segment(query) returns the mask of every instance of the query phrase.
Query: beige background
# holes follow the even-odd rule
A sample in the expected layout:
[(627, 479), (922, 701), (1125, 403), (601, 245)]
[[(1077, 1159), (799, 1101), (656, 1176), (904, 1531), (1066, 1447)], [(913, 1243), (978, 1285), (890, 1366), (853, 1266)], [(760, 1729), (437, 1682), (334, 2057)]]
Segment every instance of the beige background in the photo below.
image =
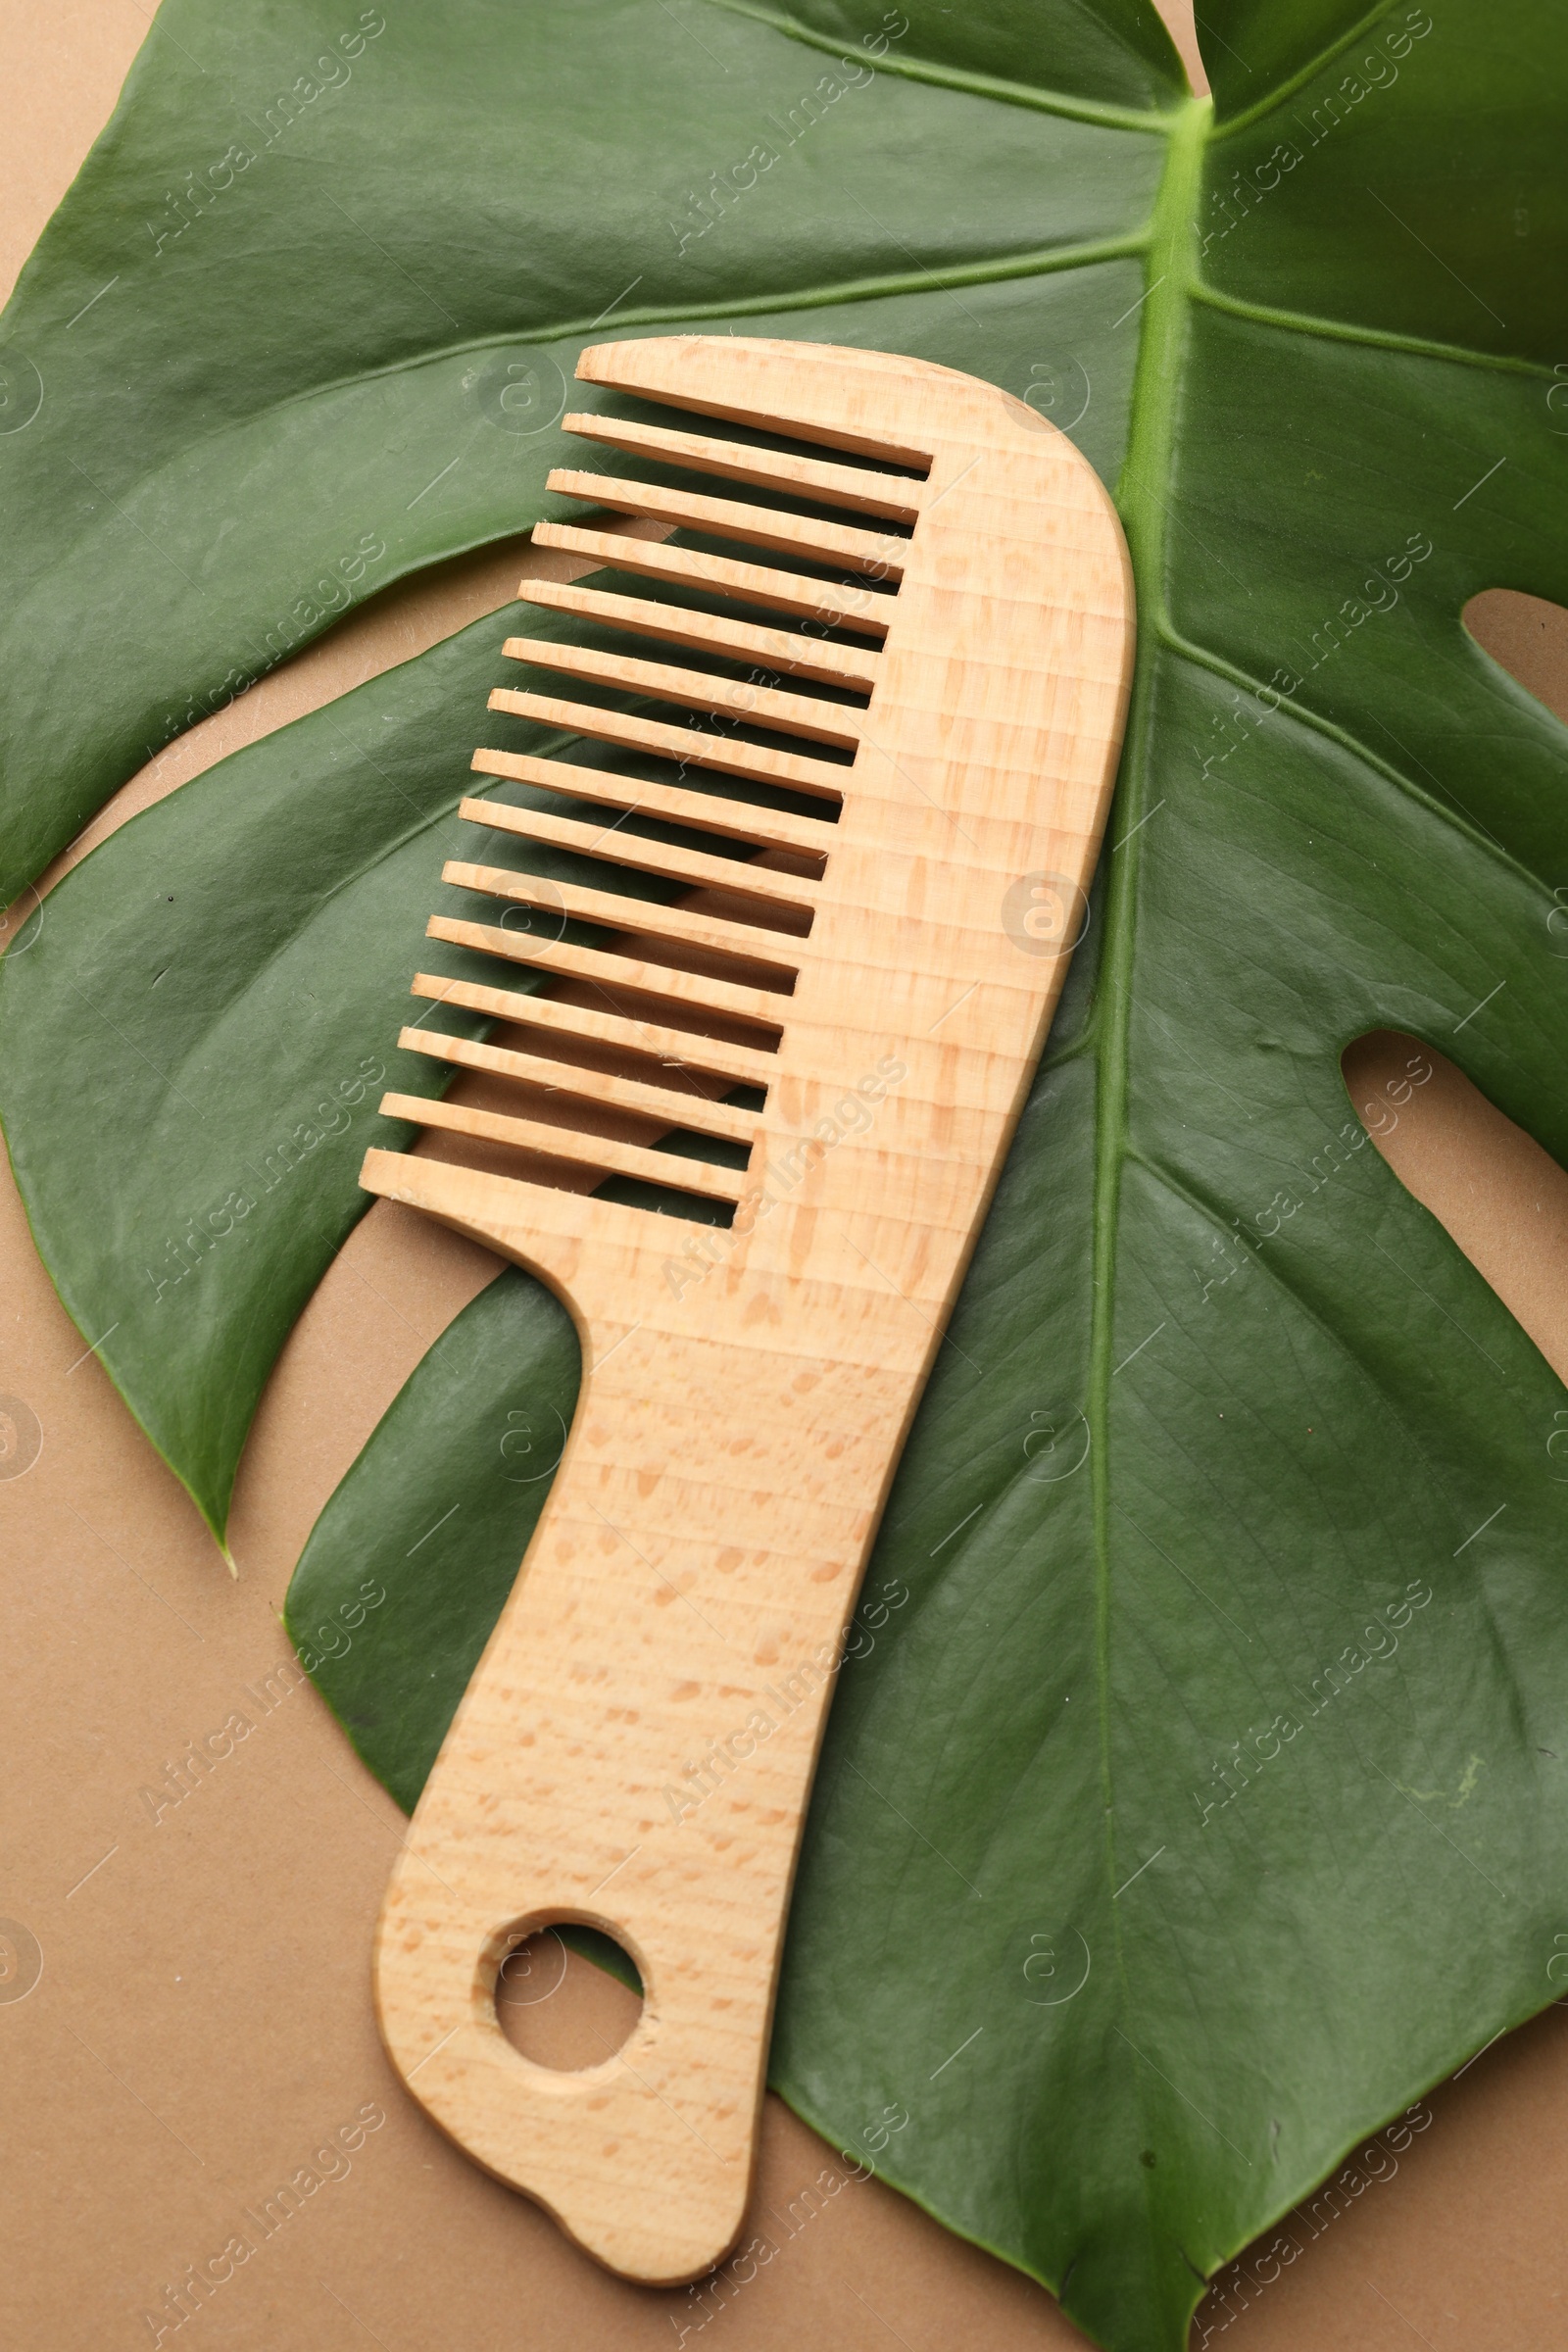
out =
[[(402, 1820), (308, 1687), (249, 1697), (290, 1653), (276, 1615), (297, 1551), (321, 1504), (428, 1344), (494, 1270), (485, 1253), (382, 1203), (357, 1229), (293, 1336), (265, 1399), (240, 1476), (231, 1582), (183, 1493), (154, 1457), (53, 1297), (7, 1177), (0, 1185), (0, 1391), (25, 1399), (45, 1433), (35, 1467), (0, 1487), (0, 1548), (9, 1659), (0, 1912), (37, 1939), (43, 1974), (25, 1999), (0, 2002), (6, 2132), (4, 2342), (66, 2352), (152, 2342), (141, 2314), (248, 2223), (243, 2219), (364, 2109), (385, 2117), (325, 2182), (187, 2323), (212, 2351), (610, 2352), (707, 2340), (718, 2352), (795, 2345), (1049, 2352), (1083, 2342), (1043, 2292), (873, 2182), (850, 2182), (830, 2152), (770, 2098), (757, 2217), (778, 2253), (720, 2300), (633, 2289), (599, 2273), (535, 2211), (461, 2159), (403, 2095), (382, 2060), (368, 2000), (369, 1933)], [(1386, 2178), (1316, 2237), (1278, 2278), (1205, 2307), (1231, 2352), (1532, 2352), (1568, 2339), (1568, 2024), (1555, 2009), (1486, 2053), (1430, 2102), (1433, 2120)], [(1568, 1372), (1568, 1179), (1444, 1065), (1386, 1141), (1389, 1157), (1498, 1289), (1560, 1371)], [(6, 155), (0, 283), (8, 285), (108, 113), (150, 18), (129, 0), (0, 0), (0, 151)], [(388, 593), (231, 709), (193, 730), (125, 789), (81, 846), (224, 754), (506, 602), (519, 565), (513, 545)], [(1533, 689), (1568, 716), (1568, 633), (1556, 609), (1498, 594), (1474, 615), (1479, 634)], [(531, 2047), (568, 2057), (584, 2024), (614, 2034), (620, 1989), (576, 1964), (563, 1988), (526, 2010)], [(241, 1706), (258, 1727), (186, 1801), (153, 1821), (138, 1791)], [(1363, 1102), (1408, 1047), (1369, 1040), (1349, 1069)], [(840, 2185), (808, 2215), (800, 2193), (827, 2167)]]

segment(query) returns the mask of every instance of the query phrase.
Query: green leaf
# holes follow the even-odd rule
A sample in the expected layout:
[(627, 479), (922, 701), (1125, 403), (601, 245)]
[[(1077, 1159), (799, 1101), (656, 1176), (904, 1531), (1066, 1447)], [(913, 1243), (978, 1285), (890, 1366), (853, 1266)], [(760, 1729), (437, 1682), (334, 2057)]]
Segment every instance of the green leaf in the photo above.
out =
[(12, 1160), (38, 1245), (62, 1297), (157, 1447), (183, 1478), (221, 1540), (235, 1468), (259, 1396), (288, 1330), (367, 1203), (356, 1176), (367, 1144), (409, 1134), (374, 1111), (394, 1058), (401, 1086), (435, 1092), (438, 1066), (390, 1052), (441, 850), (457, 851), (463, 775), (450, 731), (460, 710), (476, 725), (493, 661), (494, 627), (481, 623), (416, 662), (240, 753), (127, 825), (69, 875), (5, 961), (0, 1085)]
[[(358, 1750), (411, 1814), (475, 1660), (474, 1630), (481, 1640), (498, 1617), (546, 1496), (575, 1406), (581, 1358), (570, 1317), (553, 1293), (510, 1268), (486, 1288), (434, 1345), (321, 1514), (294, 1573), (285, 1609), (288, 1631)], [(447, 1483), (439, 1510), (427, 1518), (436, 1464)]]
[[(389, 20), (361, 64), (133, 281), (142, 310), (79, 309), (122, 261), (126, 215), (244, 83), (253, 111), (317, 39), (294, 5), (223, 16), (188, 0), (161, 17), (214, 86), (161, 38), (29, 271), (8, 329), (36, 360), (45, 403), (0, 456), (20, 459), (9, 678), (27, 871), (135, 761), (170, 694), (207, 693), (339, 542), (387, 546), (348, 594), (540, 514), (554, 434), (511, 435), (483, 407), (593, 334), (707, 322), (914, 352), (1033, 395), (1115, 480), (1137, 570), (1142, 647), (1130, 737), (1090, 932), (892, 1495), (867, 1589), (884, 1617), (835, 1703), (791, 1920), (772, 2078), (803, 2113), (942, 2217), (1052, 2285), (1075, 2320), (1117, 2352), (1177, 2352), (1202, 2280), (1378, 2126), (1495, 2034), (1544, 2005), (1567, 1841), (1560, 1386), (1470, 1265), (1367, 1147), (1339, 1074), (1343, 1048), (1378, 1025), (1429, 1038), (1559, 1159), (1568, 1157), (1554, 890), (1568, 867), (1562, 731), (1465, 633), (1466, 600), (1497, 584), (1568, 599), (1556, 310), (1568, 225), (1555, 150), (1568, 72), (1546, 0), (1448, 0), (1443, 11), (1208, 0), (1217, 110), (1183, 100), (1152, 14), (1131, 6), (928, 7), (737, 196), (712, 187), (879, 20), (876, 11), (602, 0), (591, 42), (564, 4)], [(222, 1169), (173, 1087), (249, 1152), (391, 1038), (504, 624), (491, 622), (254, 750), (125, 828), (67, 880), (7, 983), (0, 1096), (39, 1243), (88, 1339), (115, 1321), (125, 1250)], [(475, 1301), (413, 1380), (313, 1537), (289, 1613), (307, 1639), (373, 1569), (389, 1594), (317, 1673), (374, 1768), (409, 1800), (522, 1547), (533, 1507), (470, 1469), (477, 1541), (414, 1543), (453, 1498), (439, 1429), (564, 1393), (538, 1295), (513, 1275)], [(217, 1518), (265, 1365), (349, 1221), (366, 1111), (322, 1142), (289, 1177), (290, 1214), (249, 1218), (102, 1350), (129, 1401)], [(108, 589), (117, 630), (83, 666), (70, 625)], [(380, 261), (330, 217), (327, 195), (372, 226)], [(288, 990), (323, 1008), (299, 1032)]]

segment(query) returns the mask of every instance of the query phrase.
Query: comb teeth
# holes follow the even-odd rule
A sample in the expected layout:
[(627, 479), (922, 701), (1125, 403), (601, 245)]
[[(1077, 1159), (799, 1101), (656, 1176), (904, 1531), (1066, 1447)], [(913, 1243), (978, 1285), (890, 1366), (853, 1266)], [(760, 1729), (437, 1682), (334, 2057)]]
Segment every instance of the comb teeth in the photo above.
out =
[[(602, 804), (625, 815), (638, 810), (760, 848), (798, 852), (821, 859), (832, 841), (831, 823), (821, 817), (805, 817), (599, 769), (587, 768), (563, 761), (483, 749), (475, 752), (470, 765), (478, 773), (537, 785), (570, 799)], [(488, 823), (507, 829), (521, 812), (498, 802), (481, 803)]]
[(714, 1166), (671, 1152), (659, 1152), (604, 1136), (589, 1136), (540, 1120), (491, 1112), (438, 1099), (388, 1094), (381, 1105), (383, 1113), (423, 1127), (503, 1145), (571, 1167), (630, 1176), (659, 1186), (675, 1186), (699, 1198), (734, 1203), (740, 1197), (743, 1180), (740, 1171)]
[(651, 753), (686, 766), (708, 767), (754, 781), (776, 784), (839, 803), (844, 769), (826, 761), (779, 752), (730, 736), (675, 726), (630, 714), (527, 692), (496, 688), (489, 697), (489, 708), (532, 719), (547, 727), (641, 753)]
[(636, 540), (580, 526), (541, 522), (531, 532), (534, 545), (593, 557), (613, 570), (710, 591), (832, 627), (884, 638), (891, 614), (878, 609), (891, 600), (865, 587), (844, 587), (801, 574), (782, 572), (658, 542)]
[(716, 888), (730, 895), (752, 899), (786, 919), (811, 916), (814, 902), (798, 881), (761, 870), (746, 859), (713, 857), (628, 834), (613, 824), (586, 824), (525, 808), (515, 808), (470, 800), (460, 805), (460, 815), (470, 820), (664, 878)]
[(846, 566), (888, 578), (901, 578), (906, 542), (900, 538), (720, 498), (647, 484), (622, 477), (556, 468), (547, 477), (547, 488), (635, 516), (667, 521), (673, 525), (769, 550)]
[(625, 632), (651, 635), (693, 652), (746, 656), (775, 671), (868, 692), (876, 681), (876, 657), (867, 650), (818, 642), (789, 632), (737, 621), (662, 603), (564, 583), (525, 580), (518, 585), (518, 601), (599, 621)]
[(623, 932), (630, 931), (667, 949), (691, 948), (750, 964), (767, 963), (775, 969), (778, 994), (791, 994), (799, 965), (779, 962), (765, 951), (790, 944), (787, 938), (766, 927), (580, 886), (557, 883), (533, 874), (450, 860), (443, 868), (442, 879), (471, 891), (503, 899), (559, 921), (563, 915)]
[(858, 645), (820, 645), (811, 637), (799, 637), (786, 628), (758, 628), (753, 621), (730, 621), (708, 612), (688, 612), (678, 605), (660, 605), (635, 595), (611, 595), (603, 588), (578, 588), (557, 581), (522, 581), (517, 589), (518, 605), (541, 605), (551, 612), (574, 612), (583, 619), (682, 645), (692, 654), (740, 654), (772, 670), (780, 670), (832, 687), (857, 687), (867, 695), (877, 682), (877, 657)]
[(571, 415), (563, 419), (564, 430), (633, 455), (647, 455), (667, 463), (752, 485), (801, 493), (820, 504), (839, 506), (912, 524), (920, 514), (926, 493), (924, 482), (753, 448), (709, 437), (590, 415)]
[(621, 1014), (606, 1012), (539, 995), (526, 995), (421, 973), (415, 976), (413, 995), (490, 1014), (504, 1020), (594, 1042), (622, 1047), (668, 1069), (678, 1068), (766, 1089), (773, 1074), (771, 1054), (755, 1047), (723, 1042)]
[[(674, 1087), (658, 1088), (585, 1067), (416, 1028), (405, 1028), (400, 1034), (399, 1047), (475, 1070), (506, 1076), (549, 1096), (560, 1095), (667, 1122), (676, 1106), (670, 1100)], [(681, 1099), (682, 1124), (697, 1132), (751, 1146), (757, 1132), (758, 1114), (734, 1108), (692, 1091)]]
[[(481, 1043), (417, 1027), (403, 1031), (402, 1049), (446, 1064), (484, 1101), (391, 1094), (383, 1106), (471, 1159), (474, 1146), (522, 1182), (581, 1189), (593, 1173), (659, 1186), (662, 1207), (708, 1218), (734, 1212), (761, 1112), (719, 1099), (739, 1086), (767, 1094), (836, 832), (881, 668), (877, 645), (839, 642), (825, 631), (876, 641), (886, 636), (909, 542), (928, 495), (923, 478), (604, 416), (574, 415), (564, 428), (609, 448), (802, 505), (845, 510), (882, 527), (596, 472), (557, 469), (548, 486), (593, 504), (783, 556), (792, 564), (862, 575), (850, 583), (572, 524), (539, 524), (534, 541), (655, 582), (665, 594), (639, 598), (594, 586), (524, 580), (519, 600), (597, 629), (655, 640), (716, 664), (703, 669), (555, 637), (508, 639), (507, 657), (576, 685), (710, 714), (716, 726), (692, 725), (530, 689), (496, 688), (490, 708), (676, 771), (657, 780), (558, 758), (484, 749), (472, 756), (475, 772), (560, 797), (563, 812), (529, 803), (465, 800), (462, 818), (606, 869), (605, 887), (456, 858), (443, 869), (449, 884), (510, 903), (500, 924), (434, 916), (430, 937), (531, 970), (534, 993), (421, 972), (415, 995), (506, 1024), (505, 1042)], [(700, 791), (678, 780), (696, 770), (804, 797), (817, 814), (757, 806), (722, 785)], [(617, 888), (617, 871), (682, 887), (673, 905)], [(712, 838), (712, 849), (651, 837), (648, 819)], [(794, 626), (740, 617), (733, 606), (763, 609)], [(799, 738), (822, 751), (791, 751), (754, 736)], [(597, 927), (596, 945), (564, 935), (579, 923)], [(754, 664), (744, 682), (717, 664)]]
[(776, 1051), (781, 1008), (772, 991), (621, 953), (607, 953), (555, 938), (434, 915), (426, 925), (426, 936), (547, 972), (568, 984), (597, 988), (606, 1001), (623, 1004), (630, 998), (640, 998), (666, 1015), (689, 1007), (696, 1023), (706, 1019), (736, 1022), (766, 1034), (770, 1042), (763, 1050)]
[(750, 683), (742, 684), (716, 675), (554, 641), (510, 638), (502, 649), (509, 657), (529, 665), (556, 670), (585, 681), (635, 691), (710, 712), (730, 715), (758, 725), (853, 750), (860, 739), (859, 712), (854, 708)]

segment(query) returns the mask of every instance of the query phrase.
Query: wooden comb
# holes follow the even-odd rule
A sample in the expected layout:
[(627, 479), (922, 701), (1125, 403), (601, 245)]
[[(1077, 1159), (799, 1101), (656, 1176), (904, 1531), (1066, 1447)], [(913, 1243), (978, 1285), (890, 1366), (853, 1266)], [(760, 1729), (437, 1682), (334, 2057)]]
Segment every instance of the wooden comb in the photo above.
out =
[[(744, 722), (707, 728), (536, 692), (497, 692), (491, 704), (572, 735), (741, 783), (712, 789), (481, 750), (476, 769), (549, 790), (596, 820), (469, 801), (476, 822), (609, 861), (603, 891), (472, 864), (446, 867), (457, 885), (610, 933), (608, 946), (438, 918), (431, 934), (533, 968), (556, 993), (526, 996), (420, 975), (415, 991), (527, 1026), (526, 1052), (407, 1030), (401, 1043), (522, 1087), (519, 1115), (393, 1094), (383, 1111), (444, 1132), (483, 1167), (372, 1149), (363, 1185), (426, 1211), (535, 1272), (568, 1302), (582, 1343), (583, 1386), (570, 1436), (526, 1559), (427, 1782), (384, 1904), (374, 1964), (381, 2032), (405, 2082), (436, 2121), (483, 2167), (539, 2200), (586, 2250), (624, 2276), (671, 2285), (703, 2274), (734, 2244), (748, 2199), (783, 1924), (815, 1757), (857, 1591), (900, 1449), (1021, 1105), (1086, 905), (1122, 734), (1133, 636), (1132, 584), (1114, 509), (1074, 445), (1015, 399), (961, 372), (868, 351), (738, 338), (671, 337), (587, 349), (576, 373), (594, 385), (750, 428), (745, 442), (592, 414), (564, 427), (667, 471), (712, 476), (701, 492), (594, 473), (552, 473), (551, 488), (764, 555), (758, 563), (562, 524), (533, 536), (683, 593), (682, 603), (528, 580), (524, 601), (753, 670), (753, 679), (529, 638), (507, 653), (573, 680)], [(624, 2047), (582, 2072), (559, 2073), (520, 2056), (497, 2023), (496, 1974), (524, 1936), (563, 1921), (603, 1929), (636, 1960), (645, 2006)], [(584, 1193), (596, 1176), (649, 1179), (665, 1188), (665, 1214)], [(616, 893), (616, 866), (690, 888), (673, 906)], [(712, 847), (668, 846), (675, 826)]]

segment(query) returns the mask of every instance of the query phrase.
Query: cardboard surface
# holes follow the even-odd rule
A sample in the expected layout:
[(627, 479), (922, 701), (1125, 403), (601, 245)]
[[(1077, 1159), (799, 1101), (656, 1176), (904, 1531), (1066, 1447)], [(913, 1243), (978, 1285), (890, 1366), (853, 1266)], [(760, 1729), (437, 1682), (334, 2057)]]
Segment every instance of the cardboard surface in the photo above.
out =
[[(276, 1615), (296, 1555), (320, 1505), (430, 1341), (496, 1270), (486, 1253), (385, 1203), (364, 1219), (296, 1329), (265, 1399), (240, 1476), (231, 1581), (189, 1501), (136, 1429), (52, 1293), (6, 1174), (0, 1192), (0, 1543), (8, 1664), (0, 1882), (0, 2081), (7, 2122), (0, 2342), (64, 2352), (193, 2339), (229, 2352), (629, 2351), (706, 2339), (717, 2352), (987, 2345), (991, 2352), (1063, 2352), (1082, 2341), (1044, 2292), (847, 2166), (770, 2097), (752, 2250), (706, 2289), (662, 2293), (625, 2286), (577, 2254), (540, 2213), (466, 2163), (405, 2098), (381, 2056), (368, 1999), (369, 1936), (403, 1816), (357, 1761), (294, 1662)], [(1217, 2284), (1194, 2335), (1236, 2352), (1537, 2352), (1568, 2338), (1568, 2022), (1555, 2009), (1483, 2055), (1424, 2106), (1420, 2130), (1371, 2143), (1338, 2199), (1288, 2221)], [(1347, 1072), (1393, 1164), (1494, 1284), (1558, 1369), (1568, 1374), (1568, 1179), (1445, 1063), (1387, 1121), (1410, 1042), (1378, 1037), (1353, 1050)], [(7, 285), (111, 109), (149, 18), (127, 0), (4, 0), (0, 8), (0, 129), (7, 158), (0, 274)], [(515, 544), (452, 564), (383, 598), (161, 756), (76, 848), (232, 749), (506, 602), (520, 564)], [(567, 2056), (582, 2023), (617, 2039), (629, 1995), (597, 1972), (546, 1952), (518, 1989), (515, 2036), (540, 2055)], [(1495, 596), (1472, 611), (1482, 642), (1568, 716), (1568, 630), (1557, 609)], [(208, 1736), (216, 1758), (175, 1800), (167, 1772)], [(200, 2264), (210, 2283), (184, 2289), (186, 2321), (166, 2298)]]

